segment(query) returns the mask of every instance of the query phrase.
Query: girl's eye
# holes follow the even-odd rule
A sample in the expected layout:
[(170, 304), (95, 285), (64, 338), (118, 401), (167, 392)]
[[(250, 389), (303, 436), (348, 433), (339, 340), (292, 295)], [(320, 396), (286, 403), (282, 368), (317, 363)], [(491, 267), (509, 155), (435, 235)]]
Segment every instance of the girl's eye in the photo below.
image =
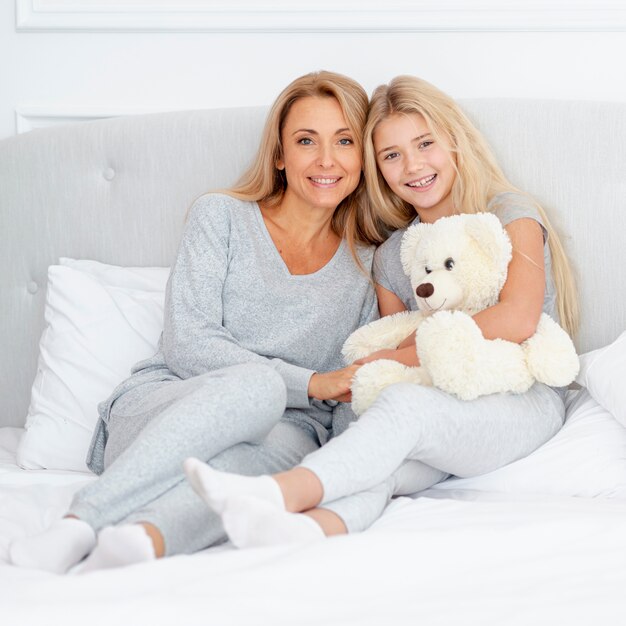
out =
[(451, 258), (449, 258), (445, 260), (444, 265), (445, 269), (449, 271), (451, 271), (453, 268), (455, 264), (455, 261)]
[(423, 142), (419, 145), (420, 150), (421, 149), (426, 148), (430, 146), (430, 145), (434, 143), (432, 140), (428, 140)]
[(340, 145), (352, 145), (353, 143), (352, 139), (348, 138), (343, 138), (339, 140)]
[(386, 155), (385, 155), (383, 160), (390, 160), (395, 159), (398, 155), (398, 153), (397, 153), (393, 152), (395, 153), (390, 153)]

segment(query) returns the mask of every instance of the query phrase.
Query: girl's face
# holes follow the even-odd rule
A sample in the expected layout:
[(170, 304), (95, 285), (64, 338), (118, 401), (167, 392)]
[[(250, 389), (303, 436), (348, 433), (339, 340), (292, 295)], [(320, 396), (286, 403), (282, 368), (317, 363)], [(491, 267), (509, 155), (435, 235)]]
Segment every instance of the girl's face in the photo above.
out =
[(378, 168), (392, 191), (399, 197), (413, 206), (422, 222), (431, 223), (440, 217), (452, 215), (454, 211), (451, 193), (456, 174), (452, 154), (443, 146), (437, 143), (421, 114), (412, 114), (395, 114), (380, 122), (373, 133), (373, 140)]
[(333, 210), (358, 186), (361, 176), (362, 160), (360, 152), (355, 145), (353, 131), (350, 127), (337, 100), (331, 97), (304, 97), (293, 104), (285, 120), (281, 134), (283, 157), (276, 166), (285, 171), (287, 187), (283, 201), (305, 208), (319, 208)]

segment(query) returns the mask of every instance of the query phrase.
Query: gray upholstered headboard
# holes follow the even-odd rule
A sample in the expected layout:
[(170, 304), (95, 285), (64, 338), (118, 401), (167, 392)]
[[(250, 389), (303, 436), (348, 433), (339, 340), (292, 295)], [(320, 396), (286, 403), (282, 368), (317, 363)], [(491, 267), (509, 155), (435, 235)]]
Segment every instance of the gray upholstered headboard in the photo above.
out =
[[(187, 209), (195, 197), (208, 190), (223, 187), (236, 179), (256, 149), (266, 109), (260, 107), (222, 110), (167, 113), (114, 119), (40, 130), (0, 141), (0, 393), (0, 425), (22, 425), (27, 411), (30, 389), (35, 374), (39, 338), (42, 330), (47, 267), (63, 256), (94, 259), (119, 265), (168, 265), (173, 259)], [(626, 327), (626, 272), (621, 245), (626, 227), (626, 104), (504, 100), (465, 101), (466, 110), (487, 136), (512, 182), (535, 195), (569, 236), (568, 247), (579, 271), (584, 319), (577, 345), (582, 352), (610, 342)]]

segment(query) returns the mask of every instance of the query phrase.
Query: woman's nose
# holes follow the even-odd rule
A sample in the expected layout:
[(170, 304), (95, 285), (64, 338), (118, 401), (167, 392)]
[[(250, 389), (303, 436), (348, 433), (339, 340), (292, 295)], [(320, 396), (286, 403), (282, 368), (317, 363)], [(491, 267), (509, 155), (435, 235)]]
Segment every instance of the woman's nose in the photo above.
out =
[(320, 166), (326, 168), (334, 166), (334, 158), (332, 148), (332, 146), (325, 146), (321, 145), (318, 155), (318, 162)]

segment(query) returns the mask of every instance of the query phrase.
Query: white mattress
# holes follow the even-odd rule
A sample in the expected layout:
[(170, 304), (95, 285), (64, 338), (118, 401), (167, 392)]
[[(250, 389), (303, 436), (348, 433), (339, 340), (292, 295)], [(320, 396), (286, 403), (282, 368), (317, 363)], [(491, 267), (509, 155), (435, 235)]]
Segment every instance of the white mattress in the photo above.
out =
[(523, 496), (455, 490), (429, 491), (417, 499), (400, 498), (393, 502), (381, 520), (366, 533), (333, 539), (304, 547), (264, 548), (238, 551), (227, 545), (190, 556), (180, 556), (130, 567), (81, 575), (59, 576), (11, 567), (6, 562), (6, 547), (12, 538), (38, 530), (65, 510), (73, 491), (90, 479), (89, 475), (69, 472), (23, 471), (15, 465), (14, 452), (21, 430), (0, 428), (0, 612), (2, 624), (14, 626), (145, 624), (152, 626), (258, 624), (287, 625), (467, 625), (615, 625), (626, 623), (626, 500)]

